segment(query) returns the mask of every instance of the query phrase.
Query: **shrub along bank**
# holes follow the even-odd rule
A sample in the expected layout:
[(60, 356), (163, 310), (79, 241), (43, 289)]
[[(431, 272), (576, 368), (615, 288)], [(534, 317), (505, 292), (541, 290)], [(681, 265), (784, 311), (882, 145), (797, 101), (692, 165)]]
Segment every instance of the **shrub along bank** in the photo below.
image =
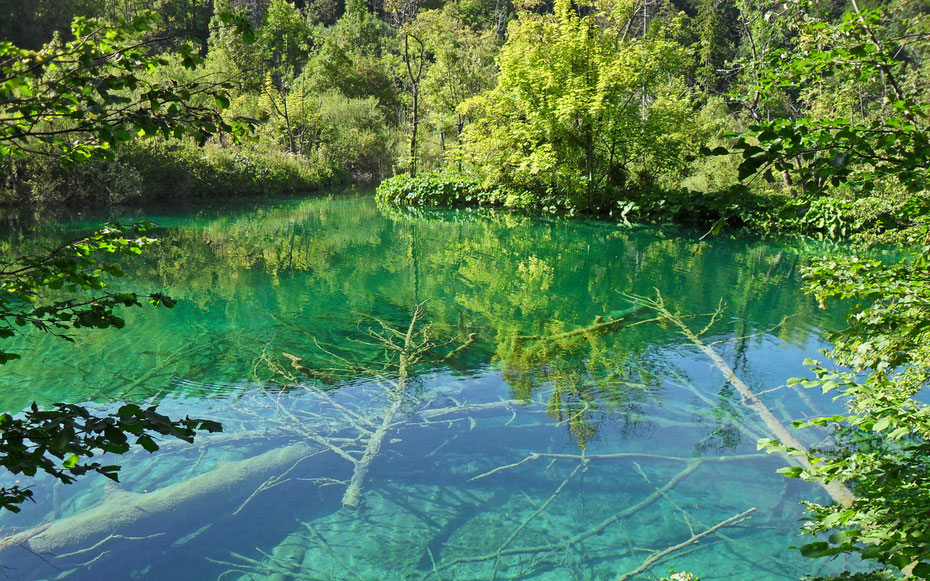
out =
[[(930, 210), (930, 199), (924, 196), (846, 198), (838, 195), (812, 197), (791, 195), (779, 192), (753, 192), (744, 187), (736, 186), (719, 191), (705, 192), (684, 188), (666, 190), (648, 189), (628, 192), (610, 206), (588, 215), (630, 223), (676, 223), (712, 228), (728, 227), (759, 233), (801, 234), (827, 238), (847, 238), (862, 234), (909, 242), (908, 237), (900, 238), (901, 226), (914, 222)], [(392, 206), (424, 208), (480, 207), (499, 208), (534, 214), (576, 215), (577, 211), (556, 195), (540, 196), (530, 192), (490, 185), (476, 177), (454, 172), (432, 172), (411, 177), (405, 174), (384, 180), (377, 189), (376, 198), (379, 203)]]
[(211, 146), (199, 147), (192, 143), (154, 139), (126, 144), (112, 159), (96, 159), (64, 168), (56, 159), (43, 156), (26, 156), (3, 160), (0, 187), (0, 204), (13, 205), (76, 206), (82, 205), (97, 206), (170, 198), (205, 198), (239, 196), (278, 195), (309, 191), (346, 181), (348, 173), (306, 158), (271, 149)]

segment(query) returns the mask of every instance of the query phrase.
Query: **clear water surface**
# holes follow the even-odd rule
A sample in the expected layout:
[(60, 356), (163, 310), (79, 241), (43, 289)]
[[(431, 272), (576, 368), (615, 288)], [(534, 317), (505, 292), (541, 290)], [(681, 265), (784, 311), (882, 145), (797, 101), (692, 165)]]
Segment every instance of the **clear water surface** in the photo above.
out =
[[(648, 309), (630, 314), (631, 294), (662, 296), (671, 311), (687, 315), (725, 311), (703, 337), (784, 422), (835, 410), (829, 399), (783, 387), (787, 378), (807, 374), (801, 360), (823, 348), (822, 331), (842, 324), (842, 308), (824, 309), (800, 292), (799, 266), (828, 248), (723, 237), (695, 245), (695, 234), (669, 228), (627, 228), (601, 222), (553, 220), (466, 211), (417, 214), (378, 210), (367, 192), (310, 199), (137, 212), (122, 218), (158, 221), (159, 245), (127, 264), (116, 288), (166, 292), (180, 301), (174, 310), (129, 309), (123, 330), (75, 333), (76, 345), (35, 333), (16, 340), (26, 356), (3, 367), (2, 409), (19, 410), (34, 400), (83, 402), (104, 411), (123, 401), (158, 403), (163, 412), (220, 420), (224, 433), (199, 437), (194, 445), (168, 441), (153, 456), (141, 451), (121, 457), (121, 484), (90, 476), (68, 487), (41, 480), (34, 487), (37, 503), (0, 519), (6, 539), (0, 546), (0, 560), (9, 579), (348, 579), (578, 579), (658, 578), (671, 569), (691, 571), (705, 579), (793, 579), (839, 569), (845, 563), (804, 560), (797, 551), (801, 499), (824, 499), (823, 490), (776, 474), (786, 459), (757, 453), (755, 441), (769, 433), (715, 366), (672, 325), (652, 322)], [(78, 216), (52, 223), (15, 215), (6, 219), (5, 252), (87, 231), (106, 217)], [(750, 509), (754, 511), (690, 545), (685, 541)], [(686, 321), (697, 332), (709, 322), (699, 316)], [(800, 433), (810, 443), (824, 434)]]

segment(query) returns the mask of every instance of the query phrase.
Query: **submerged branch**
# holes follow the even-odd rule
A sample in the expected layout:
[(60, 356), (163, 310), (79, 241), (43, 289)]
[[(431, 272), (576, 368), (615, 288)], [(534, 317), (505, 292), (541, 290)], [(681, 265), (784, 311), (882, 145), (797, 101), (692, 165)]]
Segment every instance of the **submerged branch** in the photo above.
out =
[[(363, 484), (371, 464), (375, 457), (379, 454), (384, 440), (403, 404), (410, 367), (427, 348), (428, 338), (423, 329), (418, 333), (416, 329), (418, 319), (423, 315), (422, 302), (415, 306), (404, 340), (404, 344), (400, 351), (399, 360), (394, 389), (390, 394), (391, 404), (385, 412), (380, 425), (368, 439), (365, 449), (360, 459), (356, 463), (350, 482), (342, 499), (343, 506), (352, 509), (357, 509), (361, 501)], [(419, 344), (415, 343), (415, 338), (419, 335), (424, 337)]]
[(748, 515), (757, 509), (751, 508), (743, 512), (727, 519), (700, 533), (694, 535), (686, 541), (670, 547), (649, 556), (639, 567), (620, 576), (616, 581), (626, 581), (649, 569), (652, 565), (673, 553), (678, 551), (692, 544), (724, 527), (734, 525), (747, 520)]
[(458, 564), (497, 560), (504, 556), (532, 554), (557, 551), (566, 551), (585, 540), (601, 533), (611, 525), (636, 513), (652, 504), (672, 489), (682, 480), (694, 472), (702, 463), (702, 459), (691, 459), (686, 466), (661, 487), (640, 502), (621, 511), (605, 519), (593, 527), (574, 535), (561, 543), (535, 546), (531, 547), (517, 547), (469, 557), (458, 557), (438, 567), (440, 571), (450, 568)]
[[(302, 387), (333, 413), (304, 411), (296, 414), (281, 404), (279, 398), (273, 403), (278, 419), (272, 421), (336, 454), (353, 465), (353, 471), (342, 499), (342, 506), (356, 510), (361, 504), (364, 484), (372, 463), (378, 456), (390, 432), (407, 419), (402, 410), (408, 395), (408, 387), (416, 365), (427, 356), (444, 362), (475, 344), (478, 335), (472, 332), (464, 336), (459, 346), (444, 355), (433, 351), (457, 341), (436, 342), (431, 335), (432, 323), (423, 323), (425, 301), (415, 304), (408, 323), (402, 328), (396, 328), (386, 321), (376, 317), (370, 317), (371, 324), (358, 326), (367, 335), (366, 339), (350, 339), (356, 344), (377, 350), (375, 356), (362, 364), (314, 342), (329, 367), (325, 369), (314, 369), (306, 365), (303, 358), (289, 353), (282, 353), (290, 362), (289, 370), (267, 356), (267, 347), (262, 354), (263, 362), (274, 376), (287, 382), (289, 388)], [(335, 398), (310, 386), (298, 384), (295, 373), (334, 384), (340, 378), (370, 377), (385, 393), (369, 406), (338, 403)], [(460, 405), (453, 409), (428, 410), (420, 414), (424, 422), (429, 422), (429, 418), (464, 409)], [(339, 436), (346, 430), (354, 431), (359, 436), (347, 440)], [(318, 428), (330, 425), (329, 434)], [(509, 406), (504, 402), (487, 407)], [(465, 327), (460, 315), (460, 329)]]
[(629, 324), (631, 319), (642, 309), (638, 307), (634, 307), (621, 312), (617, 317), (606, 320), (601, 316), (597, 317), (591, 325), (570, 331), (565, 332), (552, 335), (514, 335), (513, 339), (515, 343), (520, 343), (530, 341), (559, 341), (572, 338), (578, 336), (593, 333), (604, 332), (620, 328)]
[[(543, 458), (554, 459), (569, 459), (581, 461), (589, 460), (644, 459), (661, 460), (685, 463), (690, 463), (696, 460), (692, 457), (682, 457), (643, 453), (582, 454), (554, 453), (532, 453), (523, 459), (514, 463), (498, 467), (474, 477), (470, 481), (481, 479), (506, 470), (512, 469), (529, 462)], [(758, 460), (766, 456), (762, 454), (741, 455), (699, 458), (703, 462), (723, 462), (753, 460)]]

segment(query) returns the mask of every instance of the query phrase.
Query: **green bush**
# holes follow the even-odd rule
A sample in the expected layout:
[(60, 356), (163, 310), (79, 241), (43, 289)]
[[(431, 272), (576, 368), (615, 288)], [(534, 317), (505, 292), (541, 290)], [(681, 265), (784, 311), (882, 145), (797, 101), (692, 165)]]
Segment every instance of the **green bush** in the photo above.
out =
[(280, 195), (312, 190), (346, 180), (346, 174), (335, 170), (329, 162), (315, 158), (307, 158), (272, 150), (241, 146), (225, 148), (217, 145), (199, 147), (191, 142), (168, 142), (158, 138), (131, 142), (122, 147), (112, 159), (94, 160), (63, 169), (56, 158), (38, 155), (9, 159), (2, 164), (4, 179), (0, 184), (0, 202), (8, 204), (55, 205), (75, 206), (91, 204), (116, 205), (147, 199), (182, 198), (213, 198), (239, 196)]
[(3, 177), (0, 183), (0, 204), (13, 205), (78, 205), (97, 202), (108, 205), (133, 202), (142, 196), (142, 178), (133, 166), (118, 160), (95, 159), (67, 168), (62, 167), (58, 158), (41, 155), (28, 155), (20, 157), (7, 158), (0, 162), (0, 173)]
[[(762, 233), (795, 234), (832, 238), (844, 238), (886, 232), (896, 232), (930, 211), (930, 199), (912, 196), (901, 202), (875, 198), (849, 199), (837, 197), (793, 197), (772, 192), (756, 193), (744, 187), (737, 186), (717, 191), (704, 192), (683, 188), (668, 190), (644, 188), (626, 193), (596, 216), (631, 223), (657, 223), (670, 222), (703, 227), (724, 226)], [(414, 178), (401, 174), (383, 181), (377, 190), (376, 198), (379, 203), (403, 207), (497, 207), (531, 213), (575, 215), (577, 211), (565, 197), (491, 185), (471, 175), (449, 172), (421, 173)]]
[[(783, 202), (781, 198), (752, 195), (741, 189), (733, 188), (722, 192), (705, 193), (682, 189), (669, 191), (644, 190), (629, 194), (600, 216), (628, 222), (672, 222), (700, 225), (710, 224), (720, 220), (729, 225), (749, 227), (758, 230), (771, 230), (773, 216)], [(566, 203), (566, 198), (553, 194), (541, 196), (537, 193), (489, 186), (473, 176), (446, 172), (424, 173), (412, 178), (403, 173), (381, 182), (375, 197), (380, 203), (397, 206), (432, 207), (500, 207), (525, 212), (574, 215), (577, 209)]]
[(319, 116), (322, 128), (320, 137), (321, 141), (318, 156), (323, 160), (328, 160), (331, 166), (360, 177), (382, 177), (388, 174), (392, 158), (393, 142), (400, 138), (388, 128), (378, 102), (374, 97), (356, 99), (347, 97), (334, 91), (319, 95)]
[(379, 203), (401, 206), (434, 207), (451, 207), (496, 205), (483, 189), (480, 181), (464, 175), (437, 172), (422, 174), (412, 178), (406, 174), (400, 174), (384, 180), (377, 188), (376, 199)]

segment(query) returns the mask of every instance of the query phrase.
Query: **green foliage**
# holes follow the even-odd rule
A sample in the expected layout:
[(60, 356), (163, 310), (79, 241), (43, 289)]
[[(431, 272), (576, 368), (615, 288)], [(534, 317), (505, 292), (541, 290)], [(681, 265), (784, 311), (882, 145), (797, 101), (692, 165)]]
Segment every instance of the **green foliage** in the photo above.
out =
[[(23, 156), (53, 159), (64, 172), (77, 162), (114, 158), (116, 146), (140, 137), (183, 138), (186, 134), (202, 142), (219, 131), (242, 133), (243, 124), (224, 121), (218, 110), (230, 104), (225, 82), (158, 80), (159, 69), (176, 60), (184, 69), (194, 69), (203, 62), (191, 44), (176, 45), (173, 60), (151, 51), (158, 38), (150, 36), (160, 19), (153, 13), (144, 12), (113, 23), (77, 18), (72, 25), (73, 42), (56, 40), (35, 51), (17, 48), (8, 42), (0, 43), (0, 164), (21, 170)], [(116, 309), (143, 305), (173, 307), (173, 300), (161, 294), (140, 295), (127, 292), (108, 292), (106, 279), (123, 275), (119, 264), (102, 258), (107, 255), (135, 255), (154, 241), (143, 234), (148, 226), (140, 223), (127, 233), (114, 223), (84, 238), (35, 254), (9, 259), (0, 268), (0, 339), (8, 339), (25, 327), (70, 340), (69, 330), (122, 328), (125, 322)], [(127, 403), (110, 416), (96, 416), (82, 406), (61, 403), (51, 410), (40, 410), (36, 404), (21, 417), (0, 413), (0, 464), (9, 471), (31, 477), (42, 471), (66, 484), (91, 471), (116, 480), (119, 466), (84, 461), (102, 451), (119, 454), (130, 450), (129, 435), (137, 438), (134, 443), (151, 452), (159, 448), (152, 436), (165, 435), (191, 441), (197, 430), (218, 431), (219, 423), (200, 420), (172, 420), (154, 410)], [(18, 505), (32, 497), (32, 491), (19, 485), (0, 490), (0, 508), (18, 511)], [(243, 33), (250, 34), (246, 20), (223, 13), (218, 18)], [(22, 354), (0, 349), (0, 365), (21, 358)]]
[(7, 184), (0, 183), (0, 203), (79, 207), (86, 206), (125, 205), (136, 201), (172, 198), (214, 198), (280, 195), (309, 191), (343, 181), (346, 174), (333, 169), (337, 159), (325, 159), (321, 156), (305, 159), (257, 144), (227, 148), (210, 144), (202, 148), (187, 140), (171, 141), (156, 138), (134, 141), (120, 147), (113, 158), (105, 160), (92, 160), (63, 169), (57, 160), (43, 156), (28, 155), (10, 160), (0, 166), (9, 168)]
[[(821, 303), (834, 299), (859, 301), (847, 329), (830, 337), (835, 345), (830, 355), (840, 370), (811, 361), (815, 379), (792, 381), (838, 394), (847, 404), (849, 413), (797, 423), (798, 427), (832, 427), (836, 440), (831, 447), (810, 450), (806, 458), (810, 468), (794, 467), (783, 470), (786, 476), (824, 482), (843, 481), (857, 495), (851, 506), (806, 503), (809, 519), (804, 532), (826, 536), (800, 548), (809, 557), (830, 557), (850, 552), (878, 563), (884, 574), (930, 579), (930, 527), (925, 516), (930, 500), (930, 407), (921, 400), (930, 376), (930, 247), (924, 246), (897, 264), (852, 257), (825, 257), (806, 269), (807, 288)], [(831, 22), (802, 15), (795, 28), (800, 40), (793, 47), (773, 51), (761, 73), (756, 99), (764, 100), (777, 91), (795, 92), (806, 114), (800, 117), (772, 116), (750, 127), (733, 146), (741, 155), (740, 177), (761, 176), (775, 183), (778, 173), (786, 189), (798, 196), (785, 205), (779, 218), (835, 237), (857, 230), (905, 230), (911, 240), (927, 241), (926, 198), (930, 144), (927, 140), (927, 105), (909, 92), (902, 80), (908, 76), (906, 57), (927, 41), (917, 34), (917, 44), (888, 49), (899, 41), (889, 33), (902, 34), (881, 10), (862, 10), (854, 3), (854, 10)], [(796, 453), (771, 440), (760, 444), (773, 451)], [(875, 81), (880, 79), (891, 96), (880, 98)], [(853, 96), (859, 101), (856, 108), (843, 110)]]
[[(701, 192), (681, 188), (661, 191), (647, 190), (630, 193), (613, 207), (604, 209), (603, 215), (624, 222), (656, 223), (673, 222), (703, 226), (724, 225), (762, 232), (773, 231), (780, 208), (793, 202), (782, 197), (752, 195), (742, 188), (710, 192)], [(535, 192), (508, 187), (496, 187), (472, 175), (449, 171), (418, 174), (414, 179), (404, 174), (382, 181), (377, 190), (376, 197), (379, 203), (397, 206), (432, 207), (503, 207), (533, 213), (560, 214), (571, 213), (572, 208), (564, 206), (558, 196), (542, 197)], [(791, 223), (783, 226), (788, 231), (797, 232), (806, 225)]]
[(266, 10), (264, 20), (256, 38), (256, 45), (264, 59), (273, 64), (273, 69), (279, 75), (298, 75), (306, 59), (305, 56), (313, 40), (313, 31), (303, 14), (289, 0), (271, 0)]
[[(808, 15), (793, 27), (800, 40), (794, 45), (771, 51), (766, 57), (755, 91), (757, 100), (765, 100), (784, 92), (797, 94), (802, 115), (788, 117), (779, 115), (760, 120), (740, 136), (733, 148), (741, 154), (740, 179), (759, 174), (772, 183), (780, 176), (789, 187), (809, 195), (821, 195), (829, 189), (843, 189), (850, 195), (870, 195), (890, 179), (912, 193), (927, 188), (930, 145), (927, 135), (927, 104), (911, 93), (903, 82), (908, 73), (906, 58), (923, 51), (919, 40), (917, 46), (898, 46), (893, 34), (900, 35), (881, 9), (856, 10), (831, 23)], [(920, 40), (920, 33), (907, 27), (909, 34)]]
[(125, 203), (140, 198), (142, 193), (141, 177), (135, 168), (124, 162), (121, 155), (110, 159), (91, 159), (79, 164), (63, 167), (57, 158), (44, 155), (28, 154), (0, 161), (0, 171), (7, 179), (0, 181), (0, 205), (54, 206), (105, 205)]
[(584, 16), (569, 2), (557, 1), (554, 16), (522, 13), (519, 20), (511, 24), (508, 39), (498, 58), (500, 80), (494, 89), (463, 104), (459, 109), (476, 120), (465, 130), (463, 158), (478, 168), (492, 184), (532, 191), (571, 212), (598, 212), (610, 207), (622, 193), (643, 186), (677, 183), (687, 164), (685, 159), (701, 133), (694, 122), (694, 107), (682, 76), (689, 60), (688, 51), (673, 39), (679, 20), (656, 26), (644, 38), (627, 38), (623, 30), (630, 22), (621, 5), (596, 3)]
[(232, 3), (228, 0), (214, 0), (214, 16), (211, 21), (207, 61), (208, 68), (220, 71), (223, 76), (233, 82), (238, 92), (259, 91), (265, 78), (263, 55), (255, 40), (255, 32), (250, 28), (242, 34), (223, 25), (221, 15), (233, 13), (239, 18), (252, 23), (251, 14), (245, 9), (233, 12)]
[(783, 199), (776, 196), (762, 196), (754, 194), (741, 187), (734, 187), (729, 189), (706, 192), (699, 192), (681, 188), (657, 191), (645, 190), (629, 194), (627, 199), (620, 201), (608, 215), (626, 222), (650, 222), (654, 223), (673, 222), (703, 226), (712, 226), (716, 233), (723, 225), (766, 233), (773, 229), (772, 219)]
[[(143, 234), (148, 226), (144, 223), (133, 226), (128, 239), (118, 224), (110, 225), (89, 236), (38, 255), (23, 256), (7, 262), (0, 270), (0, 339), (13, 338), (17, 328), (31, 327), (69, 339), (65, 333), (68, 329), (86, 327), (101, 329), (124, 326), (124, 320), (112, 312), (116, 306), (139, 306), (141, 298), (156, 306), (173, 306), (173, 302), (163, 295), (155, 294), (142, 297), (132, 293), (106, 293), (88, 298), (84, 296), (49, 302), (39, 302), (41, 292), (46, 290), (67, 292), (73, 294), (83, 291), (101, 291), (106, 287), (105, 276), (121, 276), (122, 270), (117, 264), (101, 261), (98, 257), (103, 254), (139, 255), (143, 247), (154, 242)], [(19, 358), (19, 354), (0, 350), (0, 363)]]
[(858, 232), (873, 231), (878, 227), (855, 201), (835, 197), (805, 198), (788, 198), (778, 212), (778, 229), (784, 232), (798, 232), (810, 235), (818, 235), (829, 238), (846, 238)]
[(798, 423), (800, 427), (831, 426), (837, 437), (836, 447), (811, 451), (808, 458), (813, 467), (809, 470), (793, 469), (785, 474), (810, 480), (839, 480), (851, 485), (857, 497), (852, 507), (806, 504), (811, 521), (805, 531), (812, 533), (830, 533), (827, 539), (802, 546), (804, 554), (815, 557), (852, 553), (898, 570), (908, 569), (917, 578), (930, 579), (930, 525), (926, 520), (926, 507), (930, 501), (930, 407), (919, 398), (930, 376), (930, 326), (929, 247), (906, 260), (892, 265), (874, 260), (851, 258), (823, 259), (805, 271), (810, 291), (822, 302), (831, 299), (856, 299), (866, 301), (866, 306), (853, 312), (850, 327), (831, 338), (835, 346), (831, 356), (837, 364), (855, 371), (836, 371), (811, 361), (816, 380), (793, 380), (807, 387), (819, 387), (825, 392), (839, 391), (847, 401), (850, 414)]
[(67, 30), (74, 18), (78, 16), (88, 17), (101, 14), (102, 8), (100, 0), (33, 0), (29, 2), (18, 0), (0, 0), (0, 42), (7, 41), (17, 46), (30, 49), (38, 49), (44, 44), (50, 41), (56, 32)]
[(322, 43), (318, 50), (310, 56), (304, 75), (310, 87), (319, 92), (337, 91), (350, 98), (376, 97), (385, 114), (394, 113), (399, 106), (397, 90), (389, 68), (381, 61), (382, 45), (381, 37), (387, 33), (387, 25), (375, 17), (363, 2), (348, 2), (345, 13), (334, 26), (321, 32)]
[(327, 163), (311, 163), (307, 160), (278, 150), (263, 148), (257, 145), (250, 147), (227, 148), (212, 146), (202, 148), (190, 143), (176, 143), (154, 140), (135, 145), (127, 150), (121, 159), (139, 175), (141, 196), (147, 199), (170, 197), (195, 198), (278, 195), (309, 191), (341, 181), (344, 176), (334, 173)]
[(431, 207), (446, 207), (492, 205), (489, 198), (480, 181), (467, 176), (442, 173), (424, 173), (412, 178), (406, 174), (400, 174), (382, 181), (377, 188), (376, 199), (381, 204), (400, 206)]
[(699, 66), (696, 74), (700, 83), (708, 90), (720, 89), (724, 83), (725, 78), (717, 72), (726, 65), (735, 52), (735, 36), (732, 31), (736, 24), (735, 7), (730, 3), (717, 0), (698, 0), (697, 5), (697, 13), (694, 20), (694, 25), (698, 38), (698, 62)]
[[(70, 404), (57, 404), (54, 409), (41, 410), (35, 404), (21, 417), (15, 418), (7, 413), (0, 414), (0, 465), (12, 473), (32, 477), (41, 471), (66, 484), (74, 483), (77, 477), (93, 471), (117, 482), (119, 466), (83, 461), (101, 452), (121, 454), (130, 450), (129, 437), (135, 437), (135, 444), (152, 453), (160, 448), (152, 436), (163, 435), (192, 442), (197, 431), (204, 430), (210, 432), (221, 431), (221, 426), (215, 422), (186, 417), (182, 420), (173, 420), (157, 412), (155, 406), (144, 408), (134, 404), (125, 404), (115, 413), (104, 416), (94, 415), (82, 406)], [(17, 485), (9, 488), (0, 488), (0, 508), (19, 513), (19, 504), (33, 498), (32, 490)]]
[(335, 174), (346, 172), (354, 176), (381, 178), (389, 173), (387, 164), (392, 157), (393, 147), (399, 137), (387, 126), (378, 100), (373, 97), (359, 98), (350, 98), (335, 92), (327, 92), (319, 96), (320, 141), (317, 155), (321, 163), (327, 162)]
[[(178, 138), (188, 134), (202, 142), (218, 131), (240, 133), (245, 130), (241, 123), (223, 121), (218, 109), (229, 104), (228, 83), (207, 81), (181, 84), (151, 80), (150, 73), (169, 62), (166, 58), (151, 52), (148, 47), (156, 41), (146, 37), (155, 27), (159, 18), (152, 13), (143, 13), (112, 25), (94, 20), (76, 19), (72, 25), (73, 41), (49, 43), (37, 52), (18, 48), (9, 43), (0, 43), (0, 158), (37, 152), (58, 157), (65, 165), (111, 154), (115, 145), (129, 141), (135, 135), (159, 135)], [(182, 44), (176, 49), (182, 64), (189, 69), (202, 62), (191, 44)], [(191, 97), (204, 96), (212, 101), (207, 105), (191, 103)], [(226, 14), (228, 23), (244, 28), (244, 23)]]
[(442, 10), (433, 10), (422, 12), (417, 16), (416, 26), (432, 56), (430, 67), (425, 74), (423, 82), (424, 105), (427, 121), (430, 127), (440, 138), (440, 156), (458, 144), (460, 136), (469, 119), (459, 108), (466, 100), (492, 87), (495, 77), (494, 55), (499, 48), (493, 30), (473, 29), (466, 24), (464, 19), (450, 3)]
[[(103, 329), (124, 327), (125, 321), (115, 312), (118, 307), (141, 306), (145, 301), (153, 306), (173, 307), (175, 302), (164, 294), (106, 293), (107, 277), (119, 277), (123, 272), (119, 265), (102, 259), (106, 255), (137, 255), (154, 240), (143, 235), (149, 225), (140, 222), (127, 232), (114, 223), (86, 237), (36, 255), (21, 256), (0, 267), (0, 339), (10, 339), (21, 328), (30, 327), (71, 341), (68, 330), (84, 328)], [(99, 452), (124, 453), (131, 449), (127, 436), (134, 436), (137, 444), (151, 453), (159, 448), (152, 436), (164, 435), (191, 441), (198, 430), (218, 431), (222, 428), (215, 422), (193, 419), (173, 420), (156, 412), (155, 406), (143, 409), (133, 404), (125, 404), (114, 414), (99, 416), (78, 405), (60, 403), (50, 410), (41, 410), (35, 403), (21, 418), (7, 413), (0, 414), (0, 465), (11, 472), (31, 477), (42, 471), (67, 484), (75, 481), (75, 477), (94, 471), (117, 481), (118, 466), (84, 461)], [(18, 505), (33, 498), (29, 487), (0, 488), (0, 508), (18, 512)], [(0, 350), (0, 365), (22, 357), (21, 353)], [(50, 299), (49, 294), (70, 294), (74, 298)]]

